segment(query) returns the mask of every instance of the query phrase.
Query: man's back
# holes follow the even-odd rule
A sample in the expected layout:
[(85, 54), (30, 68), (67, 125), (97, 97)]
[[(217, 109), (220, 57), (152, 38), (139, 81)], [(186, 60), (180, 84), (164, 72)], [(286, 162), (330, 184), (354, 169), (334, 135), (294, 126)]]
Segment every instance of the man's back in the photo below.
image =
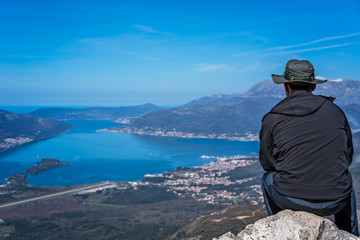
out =
[[(274, 186), (278, 192), (287, 196), (311, 200), (329, 200), (338, 199), (347, 196), (351, 190), (352, 183), (351, 176), (348, 170), (353, 153), (350, 129), (346, 118), (341, 109), (324, 97), (314, 95), (305, 91), (297, 91), (286, 98), (277, 105), (264, 117), (263, 122), (262, 130), (260, 134), (261, 145), (260, 150), (260, 160), (265, 170), (278, 172), (274, 175)], [(272, 152), (268, 151), (272, 148)]]
[(311, 92), (315, 90), (317, 84), (323, 84), (328, 80), (315, 78), (314, 68), (310, 61), (292, 59), (287, 62), (283, 75), (272, 74), (273, 81), (277, 84), (283, 84), (285, 92), (287, 97), (273, 108), (263, 119), (260, 135), (260, 147), (259, 158), (266, 173), (263, 175), (261, 183), (264, 199), (264, 204), (269, 215), (273, 215), (284, 209), (290, 209), (298, 211), (305, 211), (323, 216), (334, 215), (336, 225), (341, 229), (359, 236), (355, 193), (352, 187), (352, 179), (348, 169), (352, 159), (353, 151), (351, 131), (347, 120), (341, 109), (332, 103), (333, 98), (313, 95)]

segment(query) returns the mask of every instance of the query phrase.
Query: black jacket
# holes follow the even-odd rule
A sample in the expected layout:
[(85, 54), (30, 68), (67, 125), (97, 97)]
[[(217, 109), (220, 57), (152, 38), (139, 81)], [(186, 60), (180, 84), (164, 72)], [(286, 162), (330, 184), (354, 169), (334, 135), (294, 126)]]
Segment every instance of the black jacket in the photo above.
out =
[(351, 192), (352, 179), (347, 167), (351, 164), (353, 153), (352, 136), (348, 122), (344, 113), (339, 107), (332, 103), (333, 98), (314, 95), (305, 91), (296, 91), (276, 105), (271, 111), (263, 117), (260, 135), (260, 150), (259, 155), (260, 161), (265, 171), (277, 171), (273, 178), (275, 189), (281, 194), (292, 197), (310, 200), (336, 200), (344, 197)]

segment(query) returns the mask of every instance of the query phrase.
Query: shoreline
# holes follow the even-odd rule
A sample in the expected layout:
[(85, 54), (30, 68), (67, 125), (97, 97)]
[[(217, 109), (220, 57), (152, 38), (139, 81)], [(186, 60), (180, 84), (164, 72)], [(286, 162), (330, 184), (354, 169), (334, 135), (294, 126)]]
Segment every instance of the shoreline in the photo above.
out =
[(71, 125), (69, 126), (72, 126), (68, 129), (64, 131), (54, 135), (48, 137), (36, 139), (37, 138), (23, 137), (18, 137), (2, 139), (3, 142), (0, 142), (0, 153), (3, 153), (9, 150), (12, 150), (18, 148), (16, 147), (26, 146), (24, 145), (35, 143), (52, 138), (66, 133), (75, 127)]
[(257, 134), (251, 133), (247, 133), (246, 132), (244, 136), (228, 136), (225, 134), (218, 135), (214, 134), (210, 134), (210, 135), (203, 134), (187, 133), (179, 131), (173, 130), (174, 131), (156, 130), (133, 129), (125, 127), (120, 129), (116, 128), (100, 129), (96, 131), (99, 132), (111, 132), (125, 134), (131, 134), (151, 136), (166, 137), (182, 138), (193, 139), (214, 139), (234, 141), (245, 142), (252, 142), (259, 141), (259, 135)]
[[(230, 161), (236, 159), (251, 159), (259, 157), (255, 155), (242, 155), (220, 156), (215, 156), (201, 155), (200, 158), (205, 159), (212, 159), (211, 161), (202, 165), (192, 166), (194, 167), (189, 167), (177, 166), (173, 168), (160, 173), (147, 173), (143, 175), (143, 177), (137, 180), (105, 180), (98, 182), (93, 182), (76, 184), (68, 185), (30, 185), (32, 184), (26, 181), (26, 187), (48, 187), (52, 188), (63, 187), (73, 187), (91, 184), (96, 184), (102, 182), (115, 182), (133, 184), (138, 184), (144, 181), (144, 179), (149, 178), (162, 176), (168, 172), (174, 172), (178, 171), (183, 168), (188, 169), (197, 169), (207, 167), (205, 166), (216, 164), (216, 162)], [(14, 177), (22, 175), (27, 175), (23, 180), (24, 180), (30, 175), (37, 175), (33, 174), (26, 172), (28, 173), (16, 173), (8, 176), (4, 179), (8, 182), (4, 184), (0, 184), (0, 191), (1, 193), (1, 188), (8, 184), (9, 187), (10, 182), (6, 179), (9, 177)], [(62, 166), (66, 166), (72, 163), (62, 163)], [(51, 170), (52, 168), (45, 170)], [(38, 165), (35, 164), (33, 167)], [(60, 165), (56, 167), (61, 167)], [(24, 185), (23, 183), (19, 185)], [(36, 173), (38, 174), (42, 172)]]

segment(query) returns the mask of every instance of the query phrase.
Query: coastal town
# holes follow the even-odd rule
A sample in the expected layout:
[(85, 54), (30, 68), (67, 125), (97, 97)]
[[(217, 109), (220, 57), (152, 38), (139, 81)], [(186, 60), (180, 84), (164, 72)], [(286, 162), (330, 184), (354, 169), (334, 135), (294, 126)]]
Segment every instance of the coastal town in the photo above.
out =
[[(216, 160), (202, 166), (191, 168), (179, 167), (174, 171), (168, 171), (163, 174), (149, 175), (145, 175), (146, 178), (141, 181), (130, 183), (134, 187), (138, 186), (155, 185), (167, 188), (167, 191), (173, 192), (179, 196), (184, 196), (193, 198), (199, 201), (205, 201), (211, 204), (229, 205), (240, 204), (260, 204), (262, 201), (262, 194), (260, 185), (258, 172), (262, 171), (256, 163), (258, 162), (256, 157), (246, 156), (218, 157), (208, 156), (202, 156), (202, 158), (215, 158)], [(249, 168), (255, 170), (253, 175), (246, 176)]]
[(16, 137), (14, 138), (10, 138), (0, 139), (0, 152), (3, 151), (4, 151), (12, 147), (13, 147), (24, 144), (34, 141), (34, 139), (27, 137)]
[[(167, 192), (177, 195), (178, 197), (191, 198), (208, 204), (215, 205), (231, 206), (241, 204), (250, 204), (252, 205), (261, 204), (263, 200), (260, 184), (260, 177), (263, 171), (256, 156), (244, 156), (240, 155), (227, 157), (208, 156), (204, 155), (200, 158), (209, 160), (214, 159), (210, 163), (191, 168), (187, 167), (178, 167), (174, 170), (170, 170), (160, 174), (146, 174), (142, 180), (134, 182), (114, 182), (110, 187), (98, 189), (95, 191), (105, 194), (113, 189), (117, 189), (117, 191), (124, 191), (128, 190), (135, 191), (140, 188), (148, 188), (149, 190), (153, 187), (157, 187), (163, 189)], [(27, 174), (16, 174), (7, 177), (8, 184), (3, 184), (0, 188), (2, 194), (10, 193), (15, 189), (26, 189), (28, 183), (25, 179), (27, 178)], [(70, 163), (62, 163), (55, 159), (44, 159), (36, 165), (28, 169), (28, 173), (32, 174), (56, 167), (68, 165)]]
[[(107, 131), (111, 132), (131, 134), (144, 135), (154, 136), (169, 137), (183, 138), (187, 138), (194, 139), (192, 138), (203, 139), (221, 139), (233, 141), (258, 141), (259, 139), (258, 134), (247, 132), (242, 135), (235, 135), (219, 134), (210, 134), (200, 133), (198, 134), (179, 131), (175, 129), (168, 130), (160, 129), (162, 128), (156, 129), (150, 128), (131, 128), (126, 126), (119, 127), (97, 130), (100, 131)], [(122, 122), (118, 121), (120, 123), (129, 123), (127, 120)]]

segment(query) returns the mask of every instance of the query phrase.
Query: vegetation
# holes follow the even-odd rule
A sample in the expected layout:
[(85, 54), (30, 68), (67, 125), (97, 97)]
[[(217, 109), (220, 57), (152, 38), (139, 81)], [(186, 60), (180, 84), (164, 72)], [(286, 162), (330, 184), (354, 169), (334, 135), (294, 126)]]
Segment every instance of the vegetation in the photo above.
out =
[[(190, 222), (203, 215), (208, 215), (212, 212), (223, 209), (223, 207), (210, 205), (205, 202), (198, 202), (193, 199), (180, 197), (159, 187), (142, 186), (134, 189), (104, 189), (96, 192), (51, 199), (9, 209), (1, 209), (1, 216), (5, 221), (0, 227), (0, 239), (7, 234), (11, 234), (5, 239), (127, 239), (131, 240), (146, 239), (165, 239)], [(36, 195), (36, 191), (18, 193)]]
[(267, 216), (266, 212), (262, 205), (241, 205), (227, 208), (226, 210), (210, 216), (205, 216), (200, 218), (194, 222), (189, 224), (177, 232), (168, 239), (171, 240), (176, 240), (189, 239), (193, 237), (201, 237), (202, 240), (210, 240), (214, 237), (218, 237), (223, 234), (229, 231), (237, 233), (244, 229), (248, 223), (252, 223), (259, 219)]
[(174, 194), (169, 192), (164, 188), (153, 186), (141, 186), (136, 189), (131, 188), (126, 190), (114, 191), (104, 202), (104, 203), (129, 205), (130, 204), (146, 204), (158, 202), (178, 199), (178, 196)]

